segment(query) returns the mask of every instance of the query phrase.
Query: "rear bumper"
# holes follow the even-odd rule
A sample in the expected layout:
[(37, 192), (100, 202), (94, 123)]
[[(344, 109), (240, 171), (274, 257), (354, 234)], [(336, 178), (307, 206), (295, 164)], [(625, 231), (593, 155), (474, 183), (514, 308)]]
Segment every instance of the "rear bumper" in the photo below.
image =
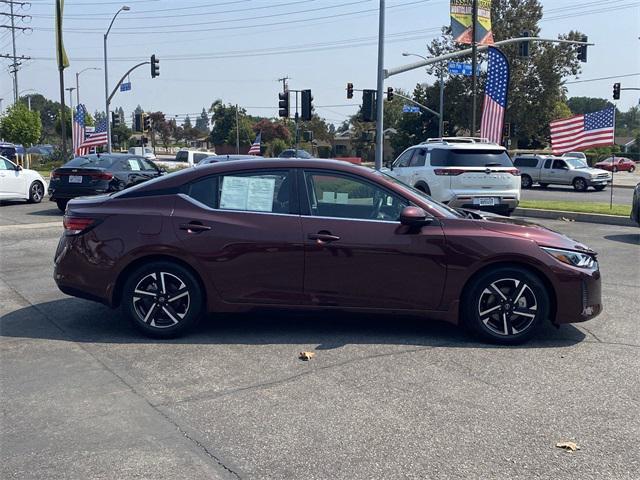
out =
[(61, 189), (49, 187), (48, 192), (49, 197), (50, 201), (62, 200), (66, 200), (79, 197), (86, 196), (93, 196), (102, 194), (110, 192), (108, 188), (76, 189), (69, 189), (65, 188)]
[[(446, 204), (455, 208), (462, 208), (477, 209), (495, 211), (513, 211), (519, 205), (519, 196), (514, 194), (494, 193), (488, 193), (476, 194), (455, 194)], [(493, 205), (481, 205), (481, 199), (485, 199), (490, 198), (494, 199)]]

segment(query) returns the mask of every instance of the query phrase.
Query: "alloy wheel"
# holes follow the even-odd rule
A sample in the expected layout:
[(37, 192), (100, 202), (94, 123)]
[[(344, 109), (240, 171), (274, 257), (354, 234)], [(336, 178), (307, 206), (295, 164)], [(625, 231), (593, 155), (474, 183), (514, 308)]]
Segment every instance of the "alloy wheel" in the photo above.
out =
[(500, 336), (507, 336), (516, 335), (528, 329), (534, 321), (538, 312), (538, 302), (533, 290), (528, 284), (521, 280), (510, 278), (504, 278), (492, 282), (483, 290), (479, 298), (477, 309), (479, 318), (488, 330)]
[(31, 187), (31, 200), (36, 203), (40, 202), (42, 199), (44, 195), (44, 189), (41, 183), (38, 182), (34, 182)]
[(159, 328), (167, 328), (175, 326), (183, 320), (189, 312), (191, 301), (191, 295), (185, 282), (175, 275), (164, 271), (158, 271), (146, 275), (135, 286), (132, 297), (133, 309), (142, 322), (152, 327)]

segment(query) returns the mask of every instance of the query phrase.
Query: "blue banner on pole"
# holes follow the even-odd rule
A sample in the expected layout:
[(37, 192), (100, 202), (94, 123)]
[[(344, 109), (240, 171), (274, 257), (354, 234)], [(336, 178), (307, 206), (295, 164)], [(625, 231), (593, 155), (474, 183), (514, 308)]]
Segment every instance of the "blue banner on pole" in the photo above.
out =
[(130, 91), (131, 89), (131, 83), (129, 82), (125, 82), (127, 83), (122, 83), (120, 86), (120, 91), (122, 92), (126, 91)]

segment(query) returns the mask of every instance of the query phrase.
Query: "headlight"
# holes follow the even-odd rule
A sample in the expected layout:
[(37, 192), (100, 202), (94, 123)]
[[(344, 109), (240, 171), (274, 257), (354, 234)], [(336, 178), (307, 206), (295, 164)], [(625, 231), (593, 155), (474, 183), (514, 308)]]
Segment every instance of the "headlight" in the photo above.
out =
[(568, 250), (557, 249), (546, 247), (540, 247), (545, 251), (560, 261), (569, 265), (581, 268), (590, 269), (597, 269), (597, 261), (594, 256), (586, 253)]

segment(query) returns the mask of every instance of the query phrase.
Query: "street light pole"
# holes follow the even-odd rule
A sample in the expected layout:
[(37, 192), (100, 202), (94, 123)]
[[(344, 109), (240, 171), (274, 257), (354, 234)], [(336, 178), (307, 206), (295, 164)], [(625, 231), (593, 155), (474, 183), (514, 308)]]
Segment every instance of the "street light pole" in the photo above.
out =
[(76, 95), (77, 105), (81, 104), (80, 103), (79, 90), (79, 78), (80, 74), (88, 70), (102, 70), (98, 67), (90, 67), (84, 69), (79, 72), (76, 72)]
[(472, 5), (472, 111), (471, 134), (472, 138), (476, 133), (476, 123), (477, 101), (477, 43), (476, 39), (478, 11), (478, 0), (473, 0)]
[(375, 170), (381, 170), (383, 165), (384, 127), (383, 117), (384, 95), (383, 91), (385, 74), (384, 67), (384, 41), (385, 19), (385, 0), (380, 0), (379, 11), (378, 55), (377, 83), (376, 106), (376, 127)]
[(70, 108), (72, 117), (73, 119), (73, 107), (74, 109), (73, 102), (73, 96), (72, 94), (74, 89), (75, 91), (76, 87), (69, 87), (64, 90), (70, 91), (69, 92)]
[(110, 112), (109, 107), (110, 100), (109, 99), (108, 74), (107, 53), (107, 41), (108, 35), (116, 18), (121, 11), (127, 11), (131, 10), (129, 6), (124, 5), (117, 11), (113, 17), (109, 26), (104, 36), (104, 41), (103, 45), (104, 49), (104, 62), (105, 84), (105, 110), (107, 129), (107, 152), (111, 154), (111, 125), (109, 119)]

